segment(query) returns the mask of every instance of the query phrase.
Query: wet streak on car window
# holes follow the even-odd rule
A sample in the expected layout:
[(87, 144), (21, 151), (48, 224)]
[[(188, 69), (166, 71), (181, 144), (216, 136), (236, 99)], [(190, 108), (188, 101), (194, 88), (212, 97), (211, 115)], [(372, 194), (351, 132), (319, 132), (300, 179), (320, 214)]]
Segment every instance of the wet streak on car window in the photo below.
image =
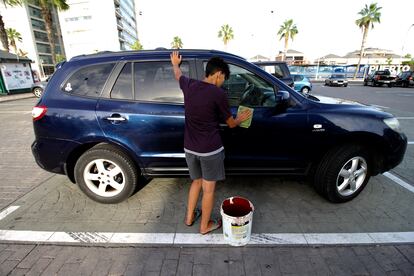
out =
[[(183, 103), (184, 99), (183, 94), (179, 87), (178, 83), (174, 76), (173, 68), (170, 61), (166, 62), (140, 62), (134, 64), (135, 97), (135, 100), (143, 101), (167, 102), (172, 103)], [(189, 76), (189, 65), (187, 62), (183, 62), (180, 66), (183, 75)]]
[(111, 92), (111, 98), (120, 99), (126, 99), (131, 100), (132, 98), (132, 80), (131, 63), (127, 63), (122, 70), (115, 83)]

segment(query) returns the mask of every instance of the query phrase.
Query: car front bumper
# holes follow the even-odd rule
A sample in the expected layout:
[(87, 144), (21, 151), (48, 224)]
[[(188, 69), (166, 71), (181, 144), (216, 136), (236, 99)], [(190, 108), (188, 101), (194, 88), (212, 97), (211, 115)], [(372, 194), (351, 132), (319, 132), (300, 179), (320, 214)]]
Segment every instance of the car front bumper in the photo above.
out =
[(391, 143), (388, 151), (384, 158), (382, 168), (381, 166), (380, 173), (387, 171), (388, 171), (394, 168), (399, 165), (402, 161), (404, 157), (407, 147), (407, 138), (405, 134), (403, 133), (398, 133), (398, 137), (397, 139), (393, 139), (394, 141), (395, 142)]

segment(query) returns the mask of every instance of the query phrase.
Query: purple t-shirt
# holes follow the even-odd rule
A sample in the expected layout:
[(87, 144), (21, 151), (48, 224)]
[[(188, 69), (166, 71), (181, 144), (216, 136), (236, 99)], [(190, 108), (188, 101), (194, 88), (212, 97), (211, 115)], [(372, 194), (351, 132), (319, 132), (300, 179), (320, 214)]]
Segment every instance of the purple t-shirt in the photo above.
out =
[(225, 122), (232, 114), (224, 90), (214, 85), (202, 81), (191, 79), (185, 76), (180, 76), (179, 83), (184, 95), (185, 113), (185, 122), (184, 149), (197, 153), (208, 153), (213, 152), (219, 149), (223, 146), (220, 135), (219, 128), (219, 122)]

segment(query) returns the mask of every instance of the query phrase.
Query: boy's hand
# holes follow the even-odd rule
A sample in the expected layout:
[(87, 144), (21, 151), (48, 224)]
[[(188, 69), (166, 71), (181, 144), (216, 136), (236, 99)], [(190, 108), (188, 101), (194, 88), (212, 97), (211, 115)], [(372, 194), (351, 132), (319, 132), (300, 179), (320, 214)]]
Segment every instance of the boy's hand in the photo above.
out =
[(182, 57), (180, 56), (178, 51), (173, 51), (170, 56), (171, 62), (173, 66), (179, 66), (179, 65), (181, 62)]

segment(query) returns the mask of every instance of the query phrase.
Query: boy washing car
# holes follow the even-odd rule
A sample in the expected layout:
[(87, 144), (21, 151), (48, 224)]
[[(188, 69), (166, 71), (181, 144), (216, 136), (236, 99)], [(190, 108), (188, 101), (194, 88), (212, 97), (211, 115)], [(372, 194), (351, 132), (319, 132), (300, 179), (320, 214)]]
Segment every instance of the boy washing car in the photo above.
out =
[[(219, 131), (220, 117), (224, 120), (230, 128), (234, 128), (246, 120), (252, 115), (251, 111), (247, 110), (241, 113), (235, 118), (233, 118), (224, 90), (220, 88), (224, 82), (230, 76), (229, 66), (221, 58), (213, 57), (208, 61), (205, 72), (205, 77), (202, 81), (191, 79), (183, 75), (179, 67), (182, 58), (176, 50), (170, 55), (175, 77), (179, 82), (180, 87), (184, 94), (185, 114), (185, 122), (184, 149), (187, 163), (192, 183), (189, 190), (187, 210), (185, 221), (186, 225), (191, 226), (201, 214), (200, 234), (206, 234), (221, 227), (221, 220), (210, 220), (210, 218), (214, 203), (214, 194), (216, 181), (225, 180), (224, 157), (224, 150)], [(203, 190), (201, 211), (196, 209), (197, 203), (201, 189)]]

